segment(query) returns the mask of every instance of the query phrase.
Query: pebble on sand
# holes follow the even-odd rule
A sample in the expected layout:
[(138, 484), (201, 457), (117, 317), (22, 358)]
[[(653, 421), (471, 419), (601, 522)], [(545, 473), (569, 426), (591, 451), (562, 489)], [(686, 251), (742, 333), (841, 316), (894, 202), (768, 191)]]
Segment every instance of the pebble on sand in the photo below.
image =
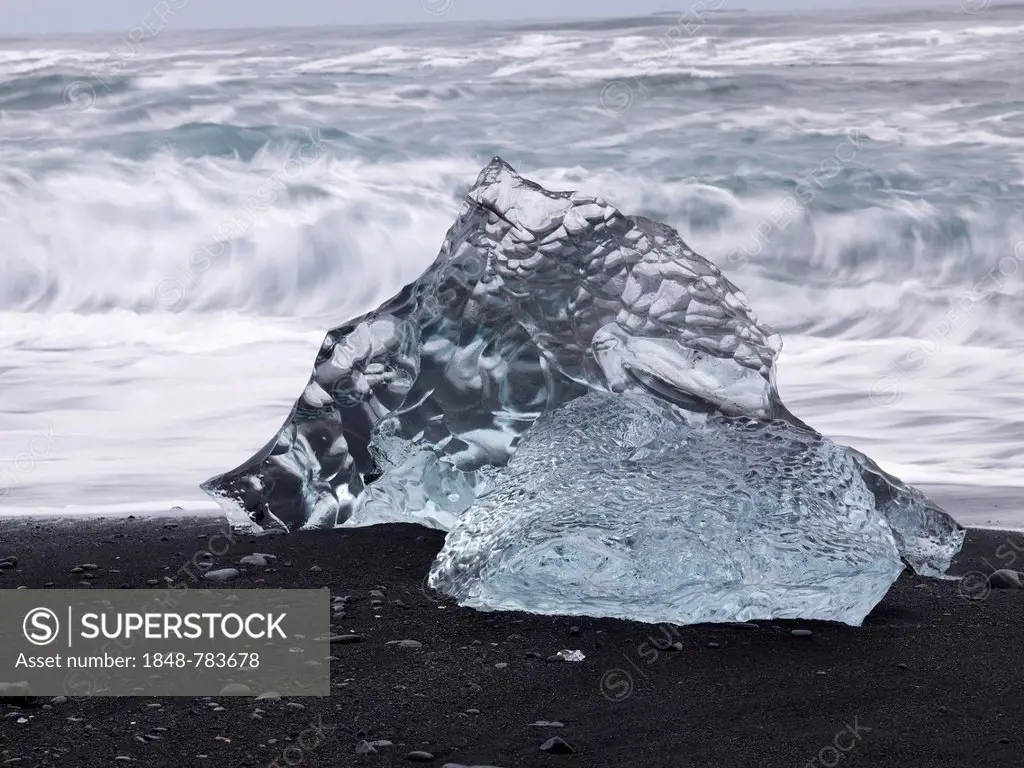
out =
[(999, 569), (990, 574), (988, 581), (989, 587), (997, 589), (1020, 589), (1024, 588), (1021, 579), (1021, 573), (1010, 569)]
[(233, 568), (224, 568), (205, 572), (202, 576), (204, 580), (221, 583), (233, 580), (240, 575), (240, 570)]
[(540, 750), (550, 754), (572, 754), (577, 751), (573, 746), (559, 737), (552, 737), (541, 745)]
[(398, 641), (388, 641), (386, 644), (390, 646), (394, 645), (403, 648), (418, 650), (422, 649), (423, 645), (421, 642), (410, 639), (405, 639)]
[(580, 651), (578, 650), (562, 649), (554, 655), (559, 658), (559, 660), (567, 662), (578, 662), (582, 661), (587, 657)]
[(415, 762), (428, 762), (432, 761), (436, 758), (432, 753), (424, 751), (412, 751), (406, 755), (408, 760)]

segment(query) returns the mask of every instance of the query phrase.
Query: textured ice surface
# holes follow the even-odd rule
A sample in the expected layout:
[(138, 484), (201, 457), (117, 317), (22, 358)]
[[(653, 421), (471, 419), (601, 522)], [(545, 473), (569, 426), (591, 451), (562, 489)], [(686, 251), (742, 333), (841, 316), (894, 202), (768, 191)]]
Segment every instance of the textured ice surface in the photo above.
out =
[[(719, 487), (720, 517), (709, 516), (704, 526), (750, 513), (772, 521), (796, 483), (807, 482), (806, 503), (836, 515), (831, 527), (818, 522), (820, 556), (837, 568), (828, 584), (836, 589), (860, 560), (863, 534), (846, 516), (855, 514), (835, 500), (866, 490), (871, 514), (888, 521), (890, 540), (905, 562), (922, 574), (941, 575), (962, 543), (963, 529), (916, 491), (880, 471), (867, 457), (827, 442), (785, 409), (775, 387), (775, 362), (781, 348), (779, 336), (757, 322), (742, 293), (710, 262), (693, 252), (671, 228), (642, 217), (624, 215), (603, 200), (574, 192), (552, 192), (522, 178), (497, 157), (480, 174), (432, 266), (383, 306), (327, 333), (308, 384), (279, 433), (245, 464), (204, 484), (204, 488), (260, 525), (296, 529), (410, 520), (445, 530), (483, 520), (495, 496), (513, 492), (506, 466), (524, 435), (534, 451), (544, 450), (532, 428), (539, 417), (589, 394), (642, 396), (666, 409), (663, 442), (682, 437), (672, 419), (708, 420), (730, 462), (717, 468), (678, 445), (676, 463), (650, 458), (661, 474), (723, 477), (724, 465), (757, 467), (774, 439), (794, 441), (785, 470), (801, 480), (768, 474), (747, 488), (756, 497), (747, 505)], [(556, 472), (544, 492), (576, 505), (559, 509), (547, 503), (525, 509), (540, 531), (562, 530), (575, 547), (600, 546), (582, 532), (593, 530), (574, 513), (630, 486), (606, 473), (595, 473), (587, 486)], [(643, 565), (652, 574), (687, 568), (685, 540), (694, 526), (680, 519), (678, 529), (659, 536), (673, 546), (633, 552), (632, 559), (663, 558)], [(658, 474), (657, 492), (640, 493), (632, 499), (634, 521), (665, 517), (682, 485)], [(823, 608), (822, 618), (850, 616), (879, 596), (872, 592), (861, 603)], [(623, 447), (614, 440), (586, 461), (621, 463)], [(707, 594), (732, 594), (721, 573), (703, 584)], [(523, 559), (520, 578), (543, 583), (541, 566)], [(435, 578), (455, 594), (469, 583), (435, 570)], [(520, 510), (509, 506), (503, 526), (517, 530)], [(602, 524), (624, 530), (637, 523), (610, 516)], [(539, 610), (545, 598), (538, 592), (521, 598)], [(855, 467), (861, 484), (844, 485), (849, 468)], [(837, 476), (811, 477), (823, 467), (835, 468)], [(505, 552), (513, 544), (494, 540), (495, 530), (486, 538)], [(585, 449), (564, 442), (558, 450), (578, 454)], [(730, 529), (713, 532), (726, 549)], [(571, 498), (558, 490), (568, 482), (576, 490)], [(806, 511), (789, 520), (797, 530)], [(768, 525), (749, 520), (751, 531)], [(731, 618), (750, 613), (740, 606)], [(813, 545), (797, 550), (810, 557)], [(776, 536), (772, 546), (789, 545)], [(803, 453), (794, 445), (809, 440)]]
[[(773, 381), (773, 363), (781, 344), (777, 336), (758, 325), (742, 294), (710, 263), (690, 250), (671, 228), (641, 217), (627, 217), (600, 199), (576, 193), (552, 193), (520, 177), (497, 158), (483, 170), (431, 268), (380, 308), (327, 333), (308, 385), (278, 435), (246, 464), (204, 484), (210, 493), (237, 501), (258, 523), (297, 527), (330, 527), (348, 521), (361, 503), (366, 481), (387, 470), (380, 495), (401, 500), (407, 484), (430, 460), (419, 453), (425, 449), (464, 472), (506, 463), (518, 438), (542, 412), (589, 391), (650, 391), (688, 408), (770, 416), (782, 414)], [(420, 504), (468, 506), (446, 500), (459, 492), (414, 479), (404, 516), (421, 517)], [(454, 513), (437, 509), (440, 519)]]
[(713, 415), (694, 424), (647, 395), (592, 393), (542, 416), (525, 436), (494, 489), (477, 501), (452, 529), (430, 575), (430, 585), (471, 607), (620, 617), (652, 622), (688, 623), (814, 617), (859, 624), (904, 568), (889, 524), (863, 478), (860, 466), (845, 450), (824, 437), (785, 422)]

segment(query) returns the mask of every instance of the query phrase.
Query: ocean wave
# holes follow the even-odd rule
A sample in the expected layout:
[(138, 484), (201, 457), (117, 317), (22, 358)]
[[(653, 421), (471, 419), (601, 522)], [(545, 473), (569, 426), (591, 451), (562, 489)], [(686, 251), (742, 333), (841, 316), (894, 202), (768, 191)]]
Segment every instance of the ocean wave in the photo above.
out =
[(281, 126), (245, 126), (215, 123), (185, 123), (168, 130), (124, 132), (116, 136), (90, 142), (90, 149), (103, 151), (132, 160), (142, 160), (161, 153), (169, 153), (180, 160), (188, 158), (217, 158), (232, 159), (242, 163), (252, 163), (257, 155), (270, 153), (283, 160), (298, 152), (301, 147), (312, 142), (330, 143), (334, 152), (340, 152), (344, 146), (358, 152), (359, 138), (343, 130), (326, 128), (292, 128)]
[[(459, 203), (458, 191), (472, 178), (481, 158), (459, 157), (372, 162), (307, 146), (308, 154), (282, 130), (279, 145), (266, 142), (272, 131), (184, 125), (167, 151), (113, 161), (100, 155), (34, 183), (0, 174), (0, 202), (19, 214), (5, 223), (5, 258), (0, 264), (0, 310), (40, 313), (65, 312), (209, 313), (229, 310), (264, 316), (324, 317), (369, 305), (393, 293), (431, 260)], [(846, 171), (825, 190), (779, 173), (703, 179), (657, 177), (640, 180), (600, 169), (550, 167), (536, 170), (535, 177), (562, 189), (586, 186), (631, 212), (644, 213), (676, 224), (690, 241), (751, 293), (782, 328), (861, 338), (921, 331), (1024, 240), (1024, 218), (995, 205), (981, 189), (954, 205), (887, 197), (889, 191), (916, 179), (908, 167), (886, 174)], [(986, 312), (1006, 323), (1020, 321), (1024, 279), (989, 284)], [(859, 188), (862, 202), (842, 199), (842, 190)], [(322, 135), (324, 142), (349, 140), (348, 133)], [(839, 320), (835, 309), (849, 307)]]
[[(86, 83), (92, 76), (85, 70), (76, 72), (57, 73), (16, 77), (0, 83), (0, 107), (3, 111), (14, 112), (31, 112), (56, 108), (66, 109), (69, 101), (75, 95), (68, 90), (78, 83)], [(107, 76), (102, 83), (88, 86), (94, 91), (101, 90), (105, 93), (113, 95), (124, 93), (131, 89), (133, 77), (129, 76)]]
[[(434, 254), (456, 203), (453, 191), (472, 174), (473, 161), (440, 160), (432, 164), (413, 163), (377, 165), (320, 154), (310, 144), (304, 161), (302, 146), (289, 153), (262, 149), (243, 167), (234, 159), (207, 156), (185, 160), (171, 152), (136, 161), (95, 156), (92, 162), (70, 167), (32, 185), (0, 175), (0, 210), (18, 214), (4, 221), (5, 255), (0, 264), (0, 309), (39, 312), (71, 311), (208, 312), (234, 309), (255, 314), (314, 316), (372, 301), (412, 277)], [(140, 186), (139, 179), (160, 180)]]

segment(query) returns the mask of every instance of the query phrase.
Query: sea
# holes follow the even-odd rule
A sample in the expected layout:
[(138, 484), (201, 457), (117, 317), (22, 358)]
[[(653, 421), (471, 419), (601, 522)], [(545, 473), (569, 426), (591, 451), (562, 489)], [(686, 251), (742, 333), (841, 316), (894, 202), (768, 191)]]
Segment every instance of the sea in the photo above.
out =
[(438, 1), (406, 26), (194, 31), (182, 12), (146, 33), (0, 38), (0, 515), (215, 511), (198, 484), (244, 461), (275, 433), (303, 388), (326, 329), (375, 307), (432, 262), (471, 182), (495, 154), (543, 185), (601, 195), (622, 210), (668, 222), (746, 293), (759, 318), (785, 339), (777, 373), (783, 400), (805, 421), (928, 491), (968, 523), (1024, 526), (1024, 63), (1024, 8), (953, 0), (926, 11), (751, 13), (717, 0), (689, 10), (635, 18), (486, 23), (448, 22)]

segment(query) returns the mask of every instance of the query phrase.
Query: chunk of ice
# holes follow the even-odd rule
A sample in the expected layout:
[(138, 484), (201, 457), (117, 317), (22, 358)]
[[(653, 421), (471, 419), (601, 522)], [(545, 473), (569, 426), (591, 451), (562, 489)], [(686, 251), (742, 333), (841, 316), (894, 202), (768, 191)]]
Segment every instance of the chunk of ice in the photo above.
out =
[[(627, 217), (599, 198), (542, 189), (496, 158), (480, 174), (431, 268), (381, 307), (327, 333), (310, 380), (279, 433), (247, 463), (204, 484), (233, 513), (241, 508), (256, 524), (289, 530), (409, 520), (453, 532), (432, 576), (439, 587), (478, 607), (518, 606), (533, 611), (730, 621), (775, 616), (831, 617), (856, 624), (885, 591), (903, 561), (922, 574), (941, 575), (962, 544), (963, 530), (942, 510), (855, 451), (834, 445), (789, 413), (777, 394), (774, 371), (782, 340), (757, 321), (744, 296), (715, 265), (690, 250), (673, 229), (642, 217)], [(592, 433), (573, 419), (596, 402), (603, 403)], [(575, 557), (601, 564), (581, 587)], [(627, 432), (611, 436), (606, 424), (621, 424)], [(649, 602), (631, 607), (627, 593)], [(482, 541), (497, 547), (492, 561)], [(654, 408), (658, 418), (636, 417)]]

